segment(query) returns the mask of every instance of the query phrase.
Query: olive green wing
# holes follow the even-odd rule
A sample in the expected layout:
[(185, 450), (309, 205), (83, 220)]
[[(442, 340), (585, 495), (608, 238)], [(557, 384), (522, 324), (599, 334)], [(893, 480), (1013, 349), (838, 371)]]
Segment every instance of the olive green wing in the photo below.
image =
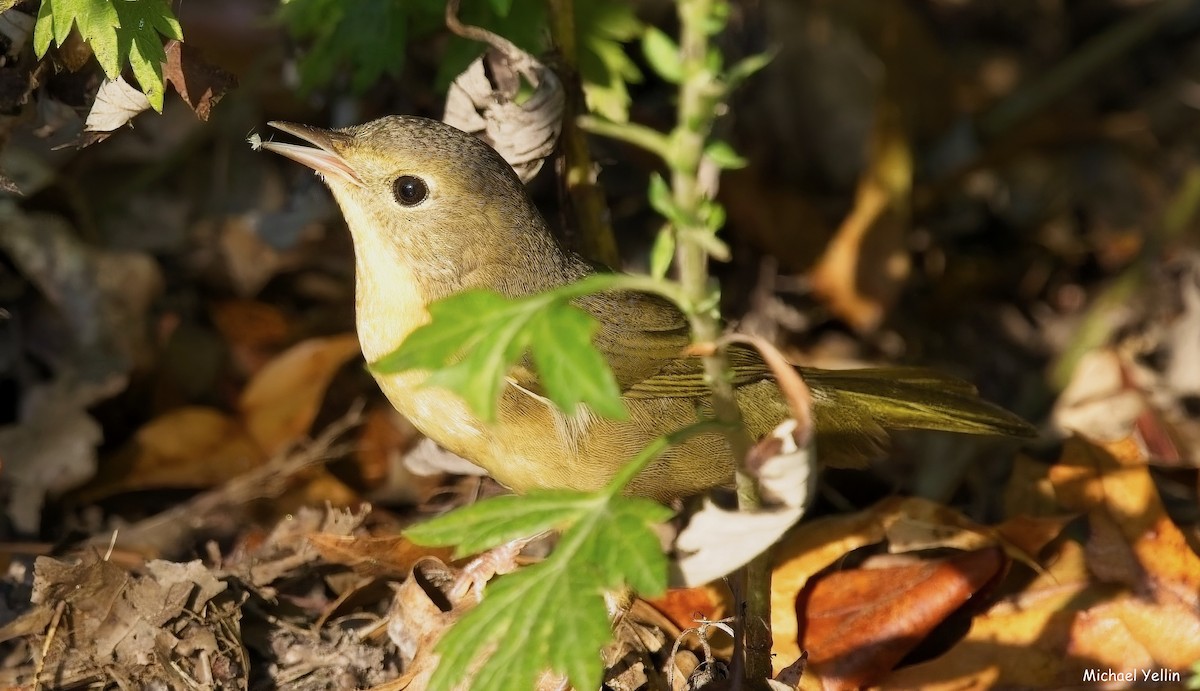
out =
[(799, 368), (813, 393), (814, 408), (818, 437), (818, 453), (823, 463), (834, 466), (853, 467), (862, 465), (865, 460), (883, 455), (888, 445), (887, 430), (921, 429), (990, 436), (1032, 437), (1037, 430), (1020, 417), (979, 397), (975, 387), (962, 380), (925, 369), (913, 368), (881, 368), (850, 370), (829, 370)]
[[(887, 445), (886, 430), (923, 429), (982, 435), (1031, 437), (1036, 431), (1021, 418), (980, 398), (971, 383), (922, 368), (876, 368), (849, 370), (800, 369), (813, 394), (814, 411), (823, 459), (836, 465), (855, 464), (872, 455), (878, 455)], [(681, 356), (689, 341), (688, 323), (674, 305), (655, 296), (633, 293), (591, 295), (578, 301), (579, 306), (590, 312), (600, 323), (595, 342), (613, 368), (624, 397), (633, 401), (663, 398), (692, 398), (704, 401), (709, 395), (699, 358)], [(787, 410), (767, 368), (755, 350), (737, 344), (727, 350), (742, 408), (754, 408), (747, 418), (755, 435), (764, 434), (787, 416)]]
[(623, 392), (647, 380), (679, 368), (695, 367), (699, 374), (698, 361), (681, 357), (690, 342), (690, 331), (686, 319), (673, 304), (657, 296), (643, 293), (614, 292), (589, 295), (576, 300), (576, 304), (594, 317), (600, 325), (593, 341), (609, 363)]

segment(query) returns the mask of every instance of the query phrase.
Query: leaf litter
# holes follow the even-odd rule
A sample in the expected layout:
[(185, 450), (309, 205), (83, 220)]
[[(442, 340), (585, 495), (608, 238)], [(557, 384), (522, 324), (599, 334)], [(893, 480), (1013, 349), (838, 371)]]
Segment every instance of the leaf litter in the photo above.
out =
[[(823, 9), (774, 8), (769, 24), (784, 34), (803, 26), (823, 27), (824, 47), (787, 45), (744, 104), (729, 137), (751, 162), (722, 182), (736, 233), (791, 267), (818, 266), (809, 278), (773, 274), (767, 304), (792, 310), (815, 298), (796, 348), (810, 360), (836, 363), (905, 355), (953, 363), (1031, 416), (1056, 397), (1043, 384), (1047, 363), (1065, 372), (1052, 416), (1065, 442), (957, 470), (918, 438), (904, 441), (884, 492), (865, 474), (826, 477), (809, 514), (777, 547), (774, 604), (778, 666), (808, 663), (788, 687), (833, 688), (855, 683), (908, 688), (1079, 686), (1087, 669), (1187, 670), (1200, 657), (1196, 594), (1195, 252), (1182, 240), (1195, 225), (1189, 97), (1177, 77), (1195, 63), (1169, 36), (1113, 66), (1113, 78), (1083, 85), (1013, 138), (990, 141), (958, 116), (993, 127), (1000, 118), (986, 108), (1066, 57), (1091, 26), (1117, 30), (1137, 9), (1042, 6), (1011, 11), (979, 1), (922, 5), (923, 34), (903, 8), (891, 8), (886, 31), (850, 3)], [(0, 435), (8, 518), (24, 542), (6, 546), (4, 683), (66, 687), (88, 683), (246, 688), (417, 688), (432, 669), (436, 639), (473, 604), (473, 593), (453, 603), (443, 586), (457, 581), (462, 564), (401, 538), (395, 502), (365, 512), (362, 496), (400, 496), (420, 517), (498, 490), (479, 479), (447, 480), (408, 427), (391, 420), (385, 402), (369, 398), (363, 428), (326, 427), (368, 388), (349, 348), (349, 256), (327, 199), (307, 179), (243, 156), (230, 144), (265, 118), (201, 130), (195, 121), (221, 94), (221, 74), (168, 64), (164, 76), (190, 107), (138, 120), (88, 152), (48, 151), (84, 127), (82, 79), (93, 54), (71, 38), (56, 50), (67, 71), (39, 71), (19, 46), (33, 35), (21, 7), (0, 14), (6, 49), (0, 67), (0, 177), (27, 195), (1, 199), (0, 338), (5, 390), (18, 392)], [(668, 663), (690, 676), (704, 657), (699, 645), (670, 655), (681, 631), (736, 611), (719, 582), (635, 603), (605, 661), (612, 689), (665, 688)], [(617, 217), (635, 227), (645, 172), (608, 150), (604, 168)], [(879, 497), (912, 491), (924, 473), (953, 491), (934, 500)], [(380, 485), (408, 460), (429, 477), (384, 491)], [(33, 560), (33, 535), (50, 539), (89, 534)], [(946, 159), (972, 165), (943, 180), (923, 177)], [(956, 62), (968, 77), (950, 89), (934, 78)], [(720, 559), (727, 543), (713, 531), (698, 540)], [(334, 95), (333, 109), (361, 109), (364, 102)], [(900, 109), (903, 120), (888, 119), (872, 102)], [(314, 114), (288, 96), (281, 107)], [(888, 145), (917, 159), (887, 157)], [(69, 490), (91, 478), (90, 495)]]

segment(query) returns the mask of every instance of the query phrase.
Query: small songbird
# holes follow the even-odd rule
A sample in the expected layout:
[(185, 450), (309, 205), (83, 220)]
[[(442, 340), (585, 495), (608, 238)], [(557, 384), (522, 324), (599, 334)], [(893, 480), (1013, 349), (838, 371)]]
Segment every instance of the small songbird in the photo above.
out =
[[(489, 289), (514, 298), (576, 282), (596, 269), (559, 246), (509, 165), (483, 141), (435, 120), (393, 115), (360, 126), (332, 131), (278, 121), (269, 124), (312, 145), (265, 142), (262, 147), (310, 167), (321, 175), (343, 212), (355, 247), (357, 326), (363, 353), (371, 363), (394, 351), (409, 334), (429, 320), (428, 304), (467, 289)], [(505, 384), (495, 421), (484, 422), (448, 390), (420, 386), (427, 373), (374, 374), (386, 396), (420, 431), (449, 450), (481, 466), (502, 483), (519, 492), (535, 488), (596, 489), (607, 483), (619, 467), (657, 437), (684, 427), (710, 412), (709, 395), (699, 360), (682, 355), (689, 342), (688, 322), (672, 304), (653, 295), (605, 292), (575, 301), (600, 323), (594, 342), (614, 371), (629, 413), (627, 420), (608, 420), (583, 408), (572, 415), (562, 414), (537, 393), (536, 380)], [(896, 368), (835, 371), (802, 368), (801, 372), (812, 392), (819, 461), (831, 466), (856, 466), (884, 450), (888, 429), (926, 429), (985, 435), (1029, 436), (1033, 428), (1016, 416), (979, 398), (970, 384), (925, 370)], [(694, 494), (731, 481), (734, 461), (721, 434), (703, 434), (666, 451), (630, 484), (630, 493), (662, 500)], [(738, 401), (751, 436), (762, 436), (787, 417), (788, 409), (766, 366), (753, 350), (735, 347), (730, 350)]]

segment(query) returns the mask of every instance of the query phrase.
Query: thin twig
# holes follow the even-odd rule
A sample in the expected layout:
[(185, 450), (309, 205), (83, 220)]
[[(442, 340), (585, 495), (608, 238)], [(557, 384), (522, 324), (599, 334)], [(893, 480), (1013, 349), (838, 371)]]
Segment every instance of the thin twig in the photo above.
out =
[(603, 190), (597, 183), (597, 174), (585, 133), (575, 117), (586, 112), (578, 66), (578, 53), (574, 6), (574, 0), (546, 0), (550, 16), (551, 34), (560, 59), (557, 71), (565, 93), (563, 125), (560, 142), (564, 163), (562, 179), (574, 222), (581, 240), (579, 249), (588, 258), (614, 268), (619, 268), (619, 256)]
[[(207, 518), (217, 515), (229, 516), (250, 502), (279, 495), (289, 487), (292, 479), (300, 472), (334, 458), (346, 450), (334, 444), (341, 436), (361, 423), (363, 404), (359, 400), (342, 417), (327, 426), (318, 436), (298, 450), (283, 453), (262, 466), (231, 479), (225, 484), (199, 495), (184, 503), (136, 523), (124, 529), (120, 543), (159, 552), (179, 544), (205, 525)], [(86, 541), (85, 546), (98, 547), (108, 543), (111, 538), (107, 535), (97, 535)]]

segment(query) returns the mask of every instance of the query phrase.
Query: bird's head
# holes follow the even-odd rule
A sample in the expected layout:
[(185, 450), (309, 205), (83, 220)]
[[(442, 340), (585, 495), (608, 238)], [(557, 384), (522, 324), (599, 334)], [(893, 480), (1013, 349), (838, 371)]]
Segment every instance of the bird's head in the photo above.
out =
[(265, 142), (261, 147), (306, 165), (320, 174), (339, 204), (353, 237), (360, 269), (364, 269), (364, 253), (379, 253), (411, 274), (429, 300), (468, 288), (489, 288), (508, 293), (515, 273), (537, 272), (544, 261), (556, 262), (557, 247), (512, 168), (486, 143), (442, 122), (411, 116), (390, 116), (361, 125), (333, 130), (275, 121), (269, 124), (312, 145)]

